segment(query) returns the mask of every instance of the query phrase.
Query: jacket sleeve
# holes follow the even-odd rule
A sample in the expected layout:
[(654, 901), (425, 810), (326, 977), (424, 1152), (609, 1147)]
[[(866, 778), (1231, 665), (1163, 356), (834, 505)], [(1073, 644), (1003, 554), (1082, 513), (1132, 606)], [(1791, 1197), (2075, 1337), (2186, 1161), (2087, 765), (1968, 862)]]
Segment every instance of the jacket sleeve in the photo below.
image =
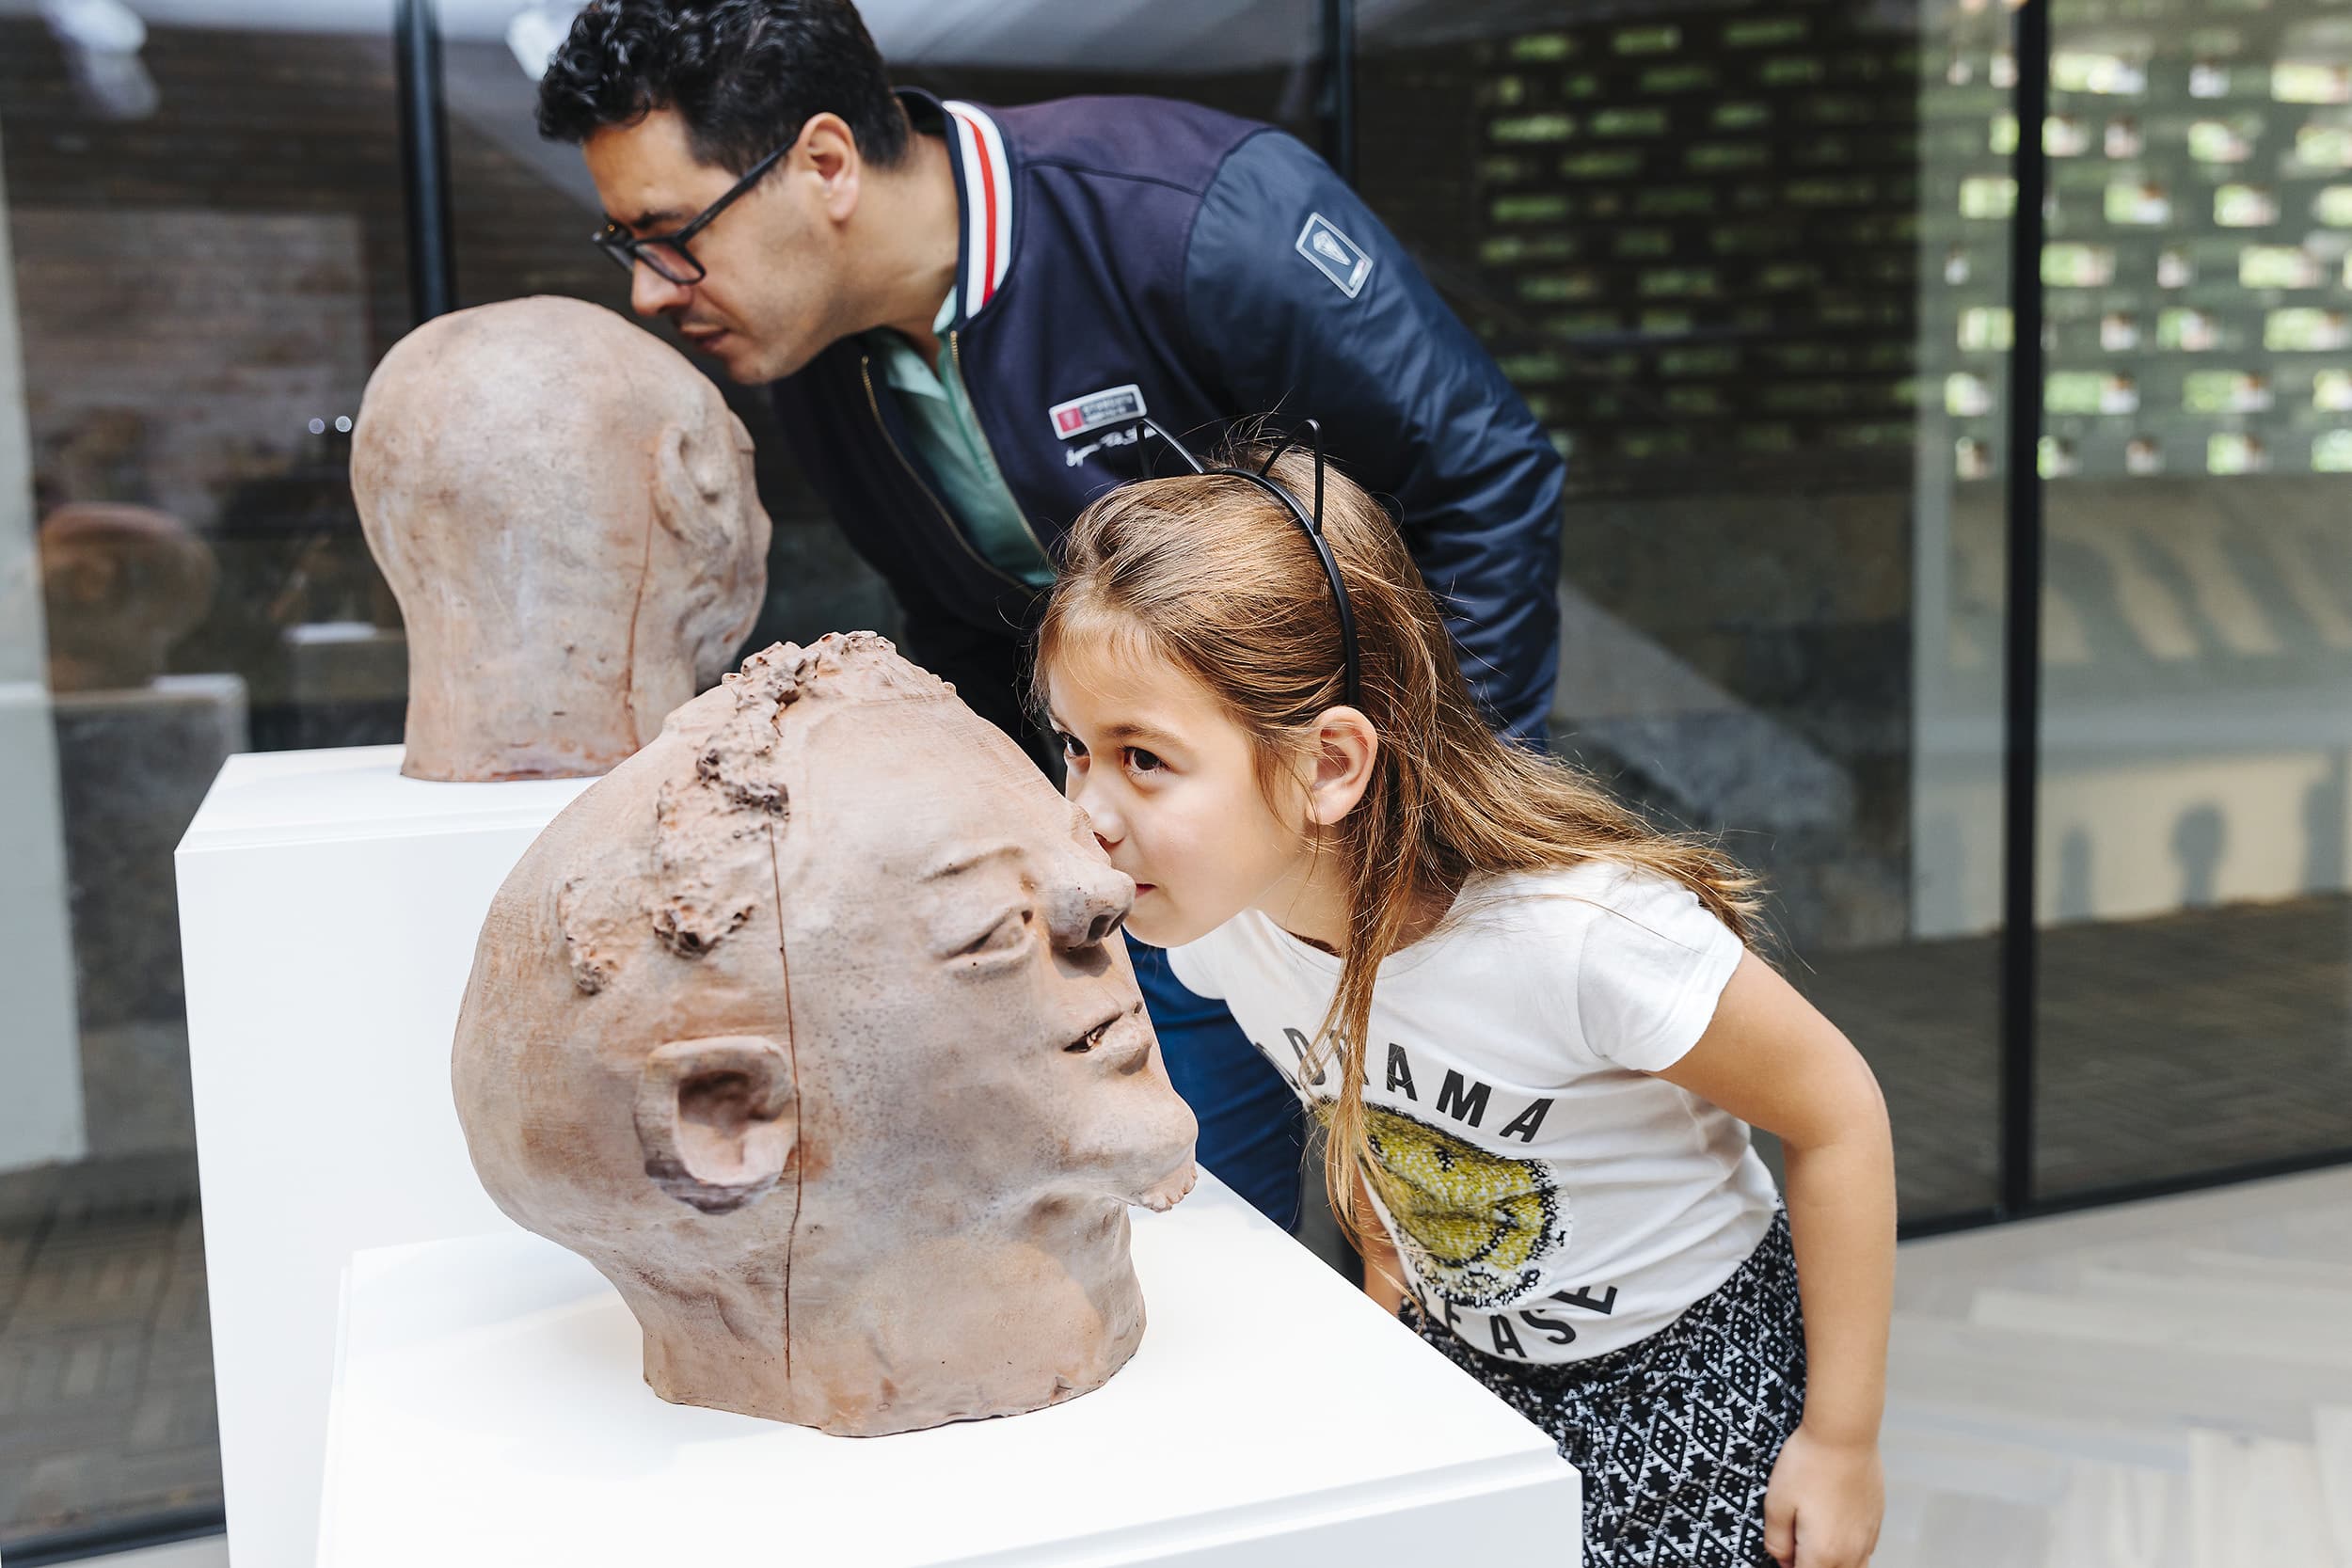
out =
[(1559, 641), (1557, 589), (1564, 463), (1537, 421), (1477, 341), (1439, 298), (1399, 243), (1322, 160), (1294, 137), (1266, 130), (1231, 152), (1204, 197), (1185, 256), (1185, 309), (1201, 367), (1243, 410), (1320, 420), (1327, 452), (1371, 493), (1391, 499), (1414, 559), (1447, 613), (1467, 681), (1502, 729), (1540, 748), (1556, 679)]

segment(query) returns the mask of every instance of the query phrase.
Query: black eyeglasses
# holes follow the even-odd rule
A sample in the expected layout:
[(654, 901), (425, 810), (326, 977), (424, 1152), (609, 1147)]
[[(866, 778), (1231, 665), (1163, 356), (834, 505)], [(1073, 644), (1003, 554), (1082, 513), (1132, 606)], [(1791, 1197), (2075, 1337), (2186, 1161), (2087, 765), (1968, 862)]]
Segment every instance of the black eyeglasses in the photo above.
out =
[[(1339, 567), (1324, 535), (1322, 525), (1325, 463), (1318, 421), (1308, 418), (1280, 441), (1257, 470), (1232, 467), (1207, 467), (1177, 438), (1147, 419), (1139, 428), (1162, 440), (1197, 475), (1222, 475), (1239, 478), (1262, 489), (1279, 501), (1311, 541), (1327, 575), (1336, 609), (1343, 650), (1343, 689), (1346, 705), (1361, 710), (1363, 705), (1360, 684), (1359, 646), (1352, 608)], [(1303, 437), (1315, 458), (1313, 501), (1311, 513), (1288, 489), (1269, 477), (1272, 465)]]
[(590, 239), (623, 270), (632, 272), (641, 260), (667, 281), (686, 286), (701, 281), (707, 274), (687, 247), (690, 241), (707, 227), (729, 205), (752, 188), (797, 142), (797, 136), (761, 159), (732, 186), (679, 230), (660, 235), (634, 239), (611, 221)]

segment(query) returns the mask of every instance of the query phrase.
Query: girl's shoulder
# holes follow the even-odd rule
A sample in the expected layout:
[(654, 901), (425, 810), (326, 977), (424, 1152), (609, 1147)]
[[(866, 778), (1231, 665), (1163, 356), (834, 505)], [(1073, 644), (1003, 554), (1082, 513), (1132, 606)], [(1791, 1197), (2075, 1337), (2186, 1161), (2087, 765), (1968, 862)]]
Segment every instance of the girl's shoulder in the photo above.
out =
[(1494, 934), (1493, 952), (1513, 958), (1560, 1017), (1569, 1019), (1585, 1050), (1613, 1066), (1655, 1073), (1677, 1060), (1707, 1026), (1722, 990), (1746, 952), (1743, 942), (1688, 885), (1665, 874), (1618, 863), (1589, 861), (1569, 866), (1483, 879), (1462, 915)]
[(1522, 935), (1547, 942), (1581, 934), (1598, 923), (1619, 918), (1648, 926), (1664, 917), (1680, 924), (1692, 910), (1713, 921), (1695, 892), (1669, 876), (1636, 865), (1588, 858), (1568, 865), (1473, 876), (1457, 898), (1447, 923), (1492, 935)]

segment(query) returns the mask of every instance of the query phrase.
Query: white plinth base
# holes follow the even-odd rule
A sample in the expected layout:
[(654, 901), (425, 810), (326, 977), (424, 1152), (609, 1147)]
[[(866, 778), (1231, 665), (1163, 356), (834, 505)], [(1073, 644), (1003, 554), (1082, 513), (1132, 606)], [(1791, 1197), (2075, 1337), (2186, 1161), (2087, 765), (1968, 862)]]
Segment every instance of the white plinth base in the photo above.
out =
[(399, 777), (400, 747), (238, 755), (226, 764), (179, 847), (176, 862), (223, 1467), (231, 1553), (239, 1568), (306, 1568), (312, 1559), (340, 1276), (354, 1250), (510, 1228), (473, 1176), (449, 1088), (452, 1036), (480, 926), (495, 890), (539, 831), (592, 781), (441, 784)]
[(1136, 1212), (1134, 1250), (1150, 1320), (1137, 1355), (1101, 1390), (1031, 1415), (859, 1440), (660, 1401), (642, 1382), (642, 1337), (621, 1299), (584, 1260), (524, 1232), (363, 1253), (352, 1260), (330, 1429), (318, 1561), (324, 1568), (782, 1563), (903, 1568), (1008, 1563), (1263, 1568), (1579, 1560), (1579, 1478), (1544, 1436), (1210, 1178), (1168, 1215)]

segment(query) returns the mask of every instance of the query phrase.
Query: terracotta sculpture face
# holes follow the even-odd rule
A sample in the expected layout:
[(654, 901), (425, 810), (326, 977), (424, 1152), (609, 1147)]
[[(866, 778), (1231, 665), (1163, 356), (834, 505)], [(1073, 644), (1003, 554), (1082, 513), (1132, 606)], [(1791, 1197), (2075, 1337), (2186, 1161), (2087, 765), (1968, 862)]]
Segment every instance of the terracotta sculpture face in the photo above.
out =
[(59, 508), (38, 530), (49, 645), (49, 674), (52, 689), (65, 691), (143, 688), (162, 671), (170, 646), (202, 621), (213, 602), (218, 573), (212, 550), (179, 519), (152, 508), (109, 504), (76, 504)]
[(405, 774), (425, 779), (472, 781), (601, 774), (651, 739), (670, 711), (717, 678), (750, 628), (763, 597), (771, 524), (755, 493), (750, 437), (713, 386), (671, 347), (611, 311), (575, 300), (543, 297), (504, 302), (436, 318), (395, 344), (369, 381), (353, 439), (351, 485), (369, 545), (400, 603), (409, 644)]
[(645, 1332), (645, 1378), (660, 1396), (865, 1436), (1036, 1408), (1098, 1386), (1128, 1358), (1143, 1331), (1143, 1304), (1128, 1258), (1127, 1203), (1167, 1208), (1191, 1187), (1194, 1118), (1168, 1083), (1119, 930), (1134, 884), (1109, 865), (1086, 823), (1011, 742), (871, 633), (771, 648), (674, 714), (659, 738), (581, 796), (532, 844), (496, 898), (481, 937), (454, 1044), (455, 1099), (478, 1173), (508, 1215), (590, 1259), (622, 1292)]

